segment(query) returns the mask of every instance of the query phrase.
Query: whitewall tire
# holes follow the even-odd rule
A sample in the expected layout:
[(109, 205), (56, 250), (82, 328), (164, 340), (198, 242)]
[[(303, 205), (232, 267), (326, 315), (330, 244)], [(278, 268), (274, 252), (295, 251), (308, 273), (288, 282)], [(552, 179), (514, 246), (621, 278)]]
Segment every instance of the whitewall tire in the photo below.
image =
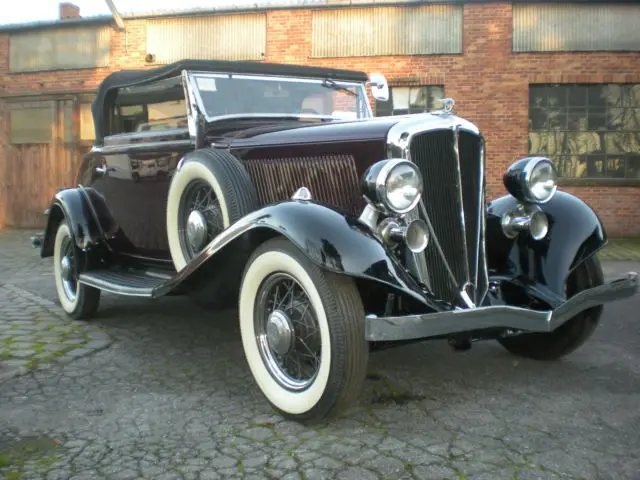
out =
[(53, 257), (55, 282), (59, 301), (62, 308), (70, 317), (77, 319), (86, 319), (94, 315), (99, 306), (100, 290), (77, 282), (77, 265), (79, 253), (72, 234), (65, 219), (58, 226), (54, 243), (54, 253)]
[(169, 248), (175, 268), (180, 271), (216, 236), (240, 218), (258, 208), (257, 194), (249, 176), (241, 163), (228, 152), (211, 149), (203, 149), (188, 155), (177, 170), (171, 183), (167, 199), (166, 226)]
[[(284, 238), (275, 238), (264, 243), (253, 253), (245, 268), (239, 296), (240, 329), (246, 358), (251, 371), (260, 389), (270, 403), (284, 416), (297, 420), (315, 420), (338, 413), (355, 402), (363, 384), (368, 357), (368, 346), (364, 334), (364, 311), (359, 293), (352, 279), (322, 270), (309, 261), (298, 248)], [(301, 358), (297, 363), (289, 359), (296, 355)]]

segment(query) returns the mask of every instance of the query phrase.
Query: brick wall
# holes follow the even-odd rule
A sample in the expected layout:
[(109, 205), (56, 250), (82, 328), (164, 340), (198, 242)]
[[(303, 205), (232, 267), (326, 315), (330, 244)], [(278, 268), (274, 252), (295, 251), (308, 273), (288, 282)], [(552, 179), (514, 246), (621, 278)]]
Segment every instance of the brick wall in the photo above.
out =
[[(445, 94), (456, 99), (456, 113), (477, 124), (486, 137), (488, 161), (488, 196), (494, 197), (505, 193), (501, 178), (506, 167), (514, 160), (527, 154), (528, 122), (528, 87), (530, 83), (561, 83), (640, 82), (640, 53), (568, 53), (512, 54), (511, 5), (506, 3), (468, 4), (464, 6), (464, 55), (450, 55), (395, 57), (368, 57), (324, 59), (311, 59), (311, 9), (277, 10), (267, 12), (267, 42), (266, 61), (359, 69), (368, 72), (381, 72), (388, 78), (418, 76), (418, 84), (445, 84)], [(113, 31), (111, 68), (30, 74), (8, 74), (8, 37), (0, 33), (0, 96), (7, 93), (94, 89), (111, 70), (144, 66), (145, 49), (145, 20), (126, 21), (127, 33)], [(582, 198), (594, 208), (602, 219), (610, 235), (640, 235), (640, 187), (607, 186), (560, 187)]]

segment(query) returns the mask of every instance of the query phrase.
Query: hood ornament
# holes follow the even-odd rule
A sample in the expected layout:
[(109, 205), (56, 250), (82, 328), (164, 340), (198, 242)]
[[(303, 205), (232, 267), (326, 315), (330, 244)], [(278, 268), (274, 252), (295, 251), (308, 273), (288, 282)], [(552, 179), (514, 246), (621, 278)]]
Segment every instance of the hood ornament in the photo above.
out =
[(455, 102), (453, 98), (445, 98), (441, 99), (437, 99), (435, 100), (443, 105), (443, 109), (435, 113), (444, 114), (450, 114), (452, 113)]

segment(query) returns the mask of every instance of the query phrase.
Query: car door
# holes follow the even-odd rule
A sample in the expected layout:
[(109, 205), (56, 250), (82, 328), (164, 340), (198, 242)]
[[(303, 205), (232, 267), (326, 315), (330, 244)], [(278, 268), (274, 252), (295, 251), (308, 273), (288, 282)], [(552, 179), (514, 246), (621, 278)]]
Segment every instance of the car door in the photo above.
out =
[(169, 260), (170, 256), (166, 232), (166, 204), (170, 181), (179, 161), (192, 147), (186, 127), (156, 131), (145, 131), (106, 137), (100, 163), (96, 165), (96, 172), (100, 179), (100, 188), (114, 220), (119, 227), (123, 238), (122, 253), (160, 260)]

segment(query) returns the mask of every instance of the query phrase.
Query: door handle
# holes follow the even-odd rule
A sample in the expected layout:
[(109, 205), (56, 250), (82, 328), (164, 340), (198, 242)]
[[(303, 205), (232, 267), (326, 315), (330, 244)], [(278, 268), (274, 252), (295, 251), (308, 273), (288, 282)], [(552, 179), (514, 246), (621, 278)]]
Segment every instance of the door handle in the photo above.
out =
[(114, 167), (110, 168), (105, 165), (103, 165), (95, 167), (95, 171), (98, 173), (104, 174), (108, 172), (112, 172), (116, 170)]

